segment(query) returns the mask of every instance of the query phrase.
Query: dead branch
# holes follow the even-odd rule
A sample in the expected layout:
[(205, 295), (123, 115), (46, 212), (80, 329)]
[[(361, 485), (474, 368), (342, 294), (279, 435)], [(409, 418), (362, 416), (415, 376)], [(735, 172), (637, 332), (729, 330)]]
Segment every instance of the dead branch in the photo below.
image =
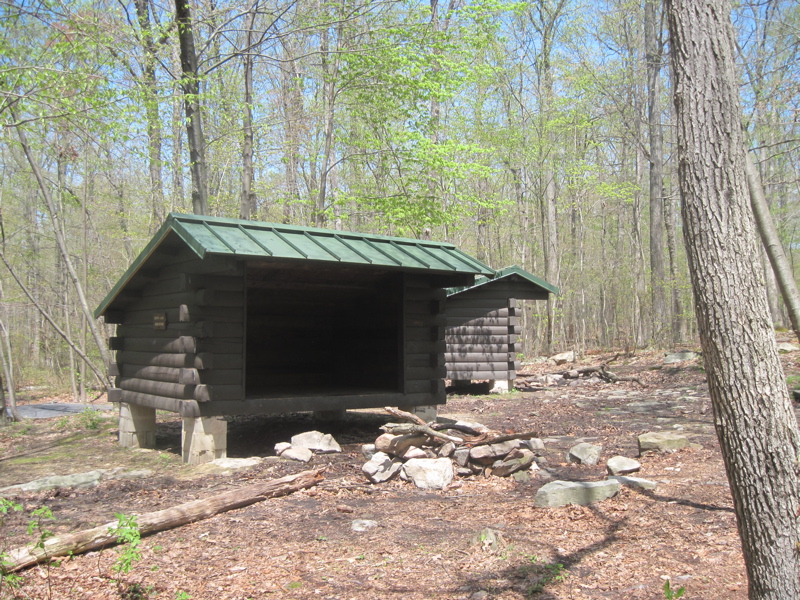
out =
[(418, 416), (408, 412), (400, 410), (401, 409), (390, 407), (385, 407), (384, 410), (390, 414), (402, 420), (417, 424), (423, 426), (429, 425)]
[[(313, 487), (323, 480), (323, 469), (316, 469), (234, 490), (204, 499), (197, 500), (174, 507), (137, 516), (137, 522), (141, 536), (169, 529), (208, 518), (217, 514), (246, 506), (271, 498), (287, 495), (299, 490)], [(0, 573), (11, 573), (57, 557), (77, 554), (117, 544), (117, 536), (110, 533), (118, 526), (116, 521), (95, 528), (46, 539), (43, 544), (25, 546), (9, 551), (0, 565)]]

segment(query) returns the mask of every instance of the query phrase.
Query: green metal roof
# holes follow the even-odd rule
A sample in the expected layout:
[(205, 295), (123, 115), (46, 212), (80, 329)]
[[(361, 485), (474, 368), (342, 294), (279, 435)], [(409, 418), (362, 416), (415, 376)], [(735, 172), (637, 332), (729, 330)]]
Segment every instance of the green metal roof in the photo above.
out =
[(447, 288), (447, 295), (450, 296), (472, 289), (487, 285), (504, 279), (515, 278), (521, 278), (529, 283), (533, 286), (540, 288), (548, 293), (559, 294), (559, 289), (551, 284), (516, 265), (495, 271), (493, 275), (477, 277), (474, 284), (470, 286)]
[(170, 232), (174, 232), (202, 259), (209, 255), (224, 255), (250, 259), (282, 259), (320, 261), (333, 263), (385, 267), (408, 271), (424, 271), (433, 273), (491, 275), (495, 273), (493, 269), (466, 254), (451, 244), (402, 238), (226, 218), (170, 213), (162, 226), (95, 311), (95, 317), (102, 315), (118, 294)]

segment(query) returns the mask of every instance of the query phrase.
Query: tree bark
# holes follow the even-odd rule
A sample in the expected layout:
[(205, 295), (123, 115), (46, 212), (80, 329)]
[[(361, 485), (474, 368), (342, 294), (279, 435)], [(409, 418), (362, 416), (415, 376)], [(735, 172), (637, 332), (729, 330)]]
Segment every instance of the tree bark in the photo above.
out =
[(156, 74), (157, 57), (156, 46), (151, 25), (151, 0), (134, 0), (140, 32), (140, 42), (143, 54), (141, 79), (144, 93), (145, 111), (147, 122), (148, 148), (148, 166), (151, 189), (151, 196), (153, 219), (159, 225), (164, 217), (164, 200), (162, 170), (162, 128), (159, 107), (158, 85)]
[(192, 183), (192, 199), (194, 214), (209, 215), (208, 181), (205, 154), (205, 141), (200, 96), (199, 78), (189, 0), (175, 0), (175, 11), (178, 28), (182, 74), (182, 85), (187, 135), (190, 153), (190, 168)]
[(768, 206), (759, 175), (758, 171), (749, 154), (746, 154), (746, 173), (751, 205), (760, 236), (789, 314), (790, 321), (795, 334), (800, 340), (800, 297), (791, 266), (787, 259)]
[(800, 434), (783, 373), (768, 312), (745, 173), (746, 161), (741, 124), (741, 110), (734, 59), (734, 34), (730, 19), (731, 6), (726, 0), (667, 0), (677, 124), (678, 171), (683, 207), (684, 232), (697, 317), (716, 428), (731, 489), (748, 576), (750, 600), (787, 600), (800, 598), (800, 553), (797, 545), (800, 538), (800, 474), (798, 470)]
[[(313, 487), (321, 481), (323, 468), (252, 485), (242, 489), (234, 490), (208, 498), (190, 502), (174, 507), (138, 516), (136, 520), (141, 536), (169, 529), (208, 518), (217, 514), (246, 506), (271, 498), (287, 495), (299, 490)], [(117, 525), (116, 521), (87, 530), (47, 539), (40, 545), (32, 545), (8, 551), (0, 568), (0, 573), (11, 573), (57, 557), (77, 554), (117, 544), (117, 538), (112, 532)]]
[(662, 52), (660, 19), (657, 10), (660, 0), (645, 0), (645, 35), (648, 101), (649, 159), (650, 238), (651, 314), (653, 341), (658, 342), (662, 340), (666, 321), (666, 282), (664, 252), (664, 229), (663, 206), (664, 202), (663, 181), (663, 140), (661, 124), (660, 79)]
[(253, 45), (255, 19), (258, 6), (258, 0), (250, 0), (246, 24), (246, 40), (243, 58), (244, 80), (244, 103), (242, 161), (242, 186), (240, 204), (240, 218), (249, 219), (255, 210), (256, 200), (255, 194), (252, 189), (254, 178), (253, 153), (253, 67), (255, 50)]

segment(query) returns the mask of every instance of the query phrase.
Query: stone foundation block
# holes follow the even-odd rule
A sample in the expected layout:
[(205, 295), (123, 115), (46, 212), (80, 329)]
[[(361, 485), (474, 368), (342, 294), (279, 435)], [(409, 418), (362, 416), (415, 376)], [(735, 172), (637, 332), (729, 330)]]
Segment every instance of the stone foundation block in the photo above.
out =
[(217, 459), (227, 457), (227, 422), (220, 417), (199, 417), (195, 418), (185, 417), (183, 421), (182, 438), (182, 457), (184, 462), (193, 465), (211, 462)]
[(156, 409), (125, 403), (119, 403), (119, 446), (130, 448), (155, 448), (156, 420)]

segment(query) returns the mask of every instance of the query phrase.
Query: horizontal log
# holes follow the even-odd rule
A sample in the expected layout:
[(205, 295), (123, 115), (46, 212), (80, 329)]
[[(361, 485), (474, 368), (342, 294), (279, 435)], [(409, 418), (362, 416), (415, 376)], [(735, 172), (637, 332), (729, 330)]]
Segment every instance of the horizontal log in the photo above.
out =
[(413, 342), (422, 341), (435, 341), (444, 339), (445, 327), (406, 327), (404, 330), (404, 340)]
[(404, 383), (404, 390), (406, 394), (427, 393), (434, 395), (445, 394), (445, 385), (443, 379), (432, 379), (428, 380), (409, 380)]
[(515, 379), (516, 376), (515, 371), (448, 371), (447, 378), (453, 380), (510, 380)]
[(198, 407), (198, 402), (193, 399), (188, 399), (184, 400), (159, 396), (127, 390), (120, 390), (121, 394), (119, 402), (123, 402), (136, 405), (172, 412), (179, 414), (183, 417), (197, 417), (202, 416)]
[(121, 364), (120, 375), (125, 378), (133, 378), (171, 383), (191, 384), (195, 382), (181, 380), (183, 371), (196, 371), (193, 369), (189, 369), (170, 367), (137, 365), (133, 364)]
[(522, 331), (519, 326), (483, 326), (479, 327), (446, 327), (446, 335), (450, 336), (467, 335), (491, 335), (518, 334)]
[(466, 345), (476, 345), (480, 346), (484, 344), (509, 344), (517, 342), (518, 338), (517, 334), (499, 335), (463, 335), (465, 334), (452, 335), (448, 333), (444, 338), (449, 349), (451, 344)]
[(107, 309), (103, 314), (103, 319), (106, 324), (116, 324), (118, 325), (123, 323), (125, 314), (123, 310)]
[(504, 371), (513, 370), (513, 362), (509, 364), (509, 361), (504, 361), (500, 362), (455, 362), (447, 364), (447, 372), (460, 371)]
[(502, 361), (506, 362), (514, 360), (514, 354), (510, 352), (485, 353), (477, 352), (473, 352), (453, 353), (449, 352), (444, 355), (445, 361), (449, 364), (453, 363), (480, 362), (484, 363), (489, 362), (498, 362)]
[(406, 339), (403, 344), (403, 349), (406, 354), (425, 353), (440, 353), (445, 351), (447, 347), (444, 340), (428, 341), (414, 341)]
[(445, 365), (444, 356), (442, 353), (415, 353), (405, 355), (405, 365), (408, 367), (439, 367)]
[(115, 377), (121, 374), (119, 366), (117, 363), (112, 361), (108, 363), (107, 368), (107, 373), (109, 377)]
[(180, 383), (199, 385), (201, 384), (214, 385), (235, 385), (242, 386), (244, 377), (244, 373), (242, 369), (214, 369), (202, 371), (195, 369), (182, 369), (181, 378)]
[(437, 314), (421, 315), (410, 315), (406, 314), (404, 318), (404, 325), (407, 327), (437, 327), (446, 325), (446, 316)]
[(517, 317), (490, 317), (482, 316), (474, 318), (460, 317), (452, 317), (448, 312), (446, 320), (446, 327), (479, 327), (477, 328), (502, 326), (504, 327), (520, 325)]
[(116, 336), (109, 339), (109, 348), (112, 350), (123, 350), (162, 353), (193, 353), (197, 352), (197, 347), (195, 338), (188, 336), (182, 336), (175, 338), (144, 338), (124, 337)]
[(403, 311), (406, 316), (440, 314), (445, 313), (445, 304), (444, 300), (424, 300), (422, 301), (407, 301), (404, 306)]
[(122, 401), (122, 395), (123, 391), (119, 388), (113, 387), (109, 389), (107, 395), (108, 401), (114, 403)]
[(240, 385), (208, 385), (202, 384), (195, 387), (194, 392), (194, 399), (199, 402), (220, 401), (241, 400), (245, 398), (244, 390), (244, 386)]
[(177, 312), (177, 320), (180, 322), (186, 322), (210, 320), (219, 323), (233, 322), (238, 323), (243, 323), (245, 316), (245, 311), (243, 305), (233, 307), (227, 306), (199, 306), (187, 304), (181, 304)]
[(404, 291), (404, 299), (407, 301), (425, 301), (446, 300), (446, 294), (444, 290), (440, 288), (435, 288), (425, 287), (421, 288), (411, 287), (406, 287)]
[[(246, 506), (271, 498), (287, 495), (295, 491), (312, 487), (323, 480), (321, 468), (313, 471), (307, 471), (221, 493), (211, 497), (192, 501), (170, 508), (137, 516), (136, 521), (139, 535), (143, 536), (205, 519), (217, 514)], [(115, 521), (91, 529), (48, 538), (40, 543), (12, 550), (5, 555), (1, 573), (10, 573), (57, 557), (74, 555), (110, 546), (119, 542), (118, 536), (112, 533), (120, 524)]]
[(193, 304), (201, 306), (210, 305), (214, 297), (214, 291), (207, 289), (199, 289), (201, 290), (180, 292), (142, 298), (128, 307), (136, 311), (151, 310), (166, 310), (171, 308), (176, 309), (181, 304)]
[(162, 354), (143, 352), (121, 351), (117, 355), (117, 362), (121, 364), (128, 364), (179, 368), (184, 367), (202, 369), (208, 369), (213, 368), (215, 355), (208, 353), (200, 353), (196, 354), (186, 353), (162, 353)]
[[(169, 338), (174, 339), (181, 336), (193, 336), (199, 338), (213, 337), (215, 328), (213, 322), (203, 321), (204, 322), (190, 323), (168, 322), (166, 330), (156, 330), (152, 326), (134, 325), (120, 325), (117, 329), (117, 336), (128, 338)], [(240, 337), (243, 331), (243, 327), (235, 325), (231, 327), (225, 327), (223, 330), (226, 337)]]
[(192, 399), (194, 392), (196, 386), (133, 378), (121, 377), (117, 379), (117, 386), (123, 390), (178, 399)]
[(459, 307), (447, 305), (446, 314), (448, 318), (464, 318), (468, 319), (479, 318), (506, 318), (513, 315), (508, 314), (514, 310), (506, 307), (500, 308), (489, 308), (481, 307), (479, 308)]
[(437, 367), (406, 367), (405, 371), (407, 380), (423, 380), (428, 379), (428, 380), (444, 378), (446, 375), (446, 369), (444, 365)]
[(471, 343), (472, 344), (450, 342), (446, 344), (446, 353), (451, 354), (482, 353), (504, 353), (511, 352), (507, 343), (495, 343), (491, 344)]

